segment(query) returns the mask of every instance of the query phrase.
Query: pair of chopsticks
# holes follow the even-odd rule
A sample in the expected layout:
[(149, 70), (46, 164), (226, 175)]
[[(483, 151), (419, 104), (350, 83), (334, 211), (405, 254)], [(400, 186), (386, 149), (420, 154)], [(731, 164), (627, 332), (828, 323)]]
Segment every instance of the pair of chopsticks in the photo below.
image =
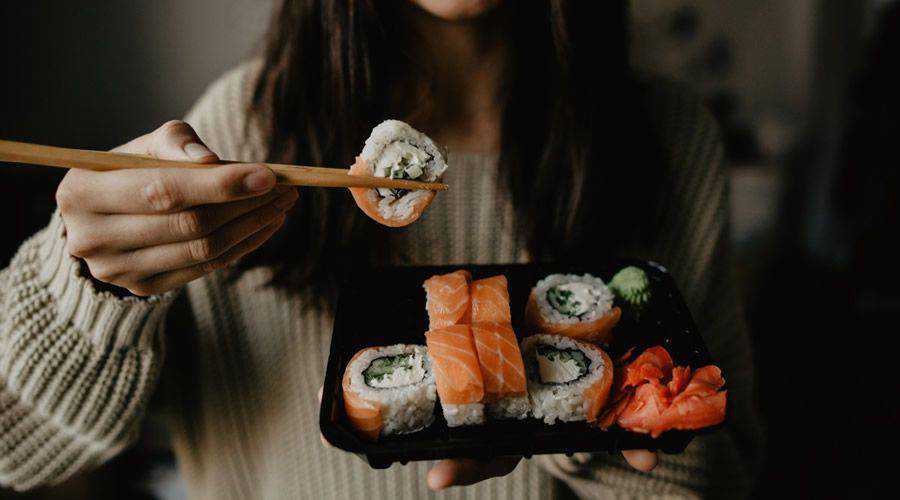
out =
[[(64, 148), (0, 140), (0, 162), (14, 163), (66, 168), (75, 168), (96, 171), (107, 171), (127, 169), (156, 168), (203, 168), (239, 162), (221, 161), (217, 163), (204, 164), (156, 159), (148, 156)], [(448, 190), (448, 185), (441, 183), (430, 183), (410, 180), (385, 178), (370, 176), (353, 176), (348, 174), (348, 170), (343, 169), (261, 163), (275, 172), (279, 184), (298, 186), (329, 187), (354, 187), (441, 191)]]

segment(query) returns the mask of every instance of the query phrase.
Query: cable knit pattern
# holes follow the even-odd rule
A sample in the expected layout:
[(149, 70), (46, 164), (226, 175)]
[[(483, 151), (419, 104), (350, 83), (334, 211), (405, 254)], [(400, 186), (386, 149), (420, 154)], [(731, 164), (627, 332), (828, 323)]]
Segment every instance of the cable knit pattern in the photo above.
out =
[(56, 214), (48, 227), (24, 243), (0, 281), (0, 429), (0, 483), (22, 489), (59, 481), (85, 468), (108, 459), (134, 439), (156, 381), (161, 360), (160, 335), (163, 328), (166, 308), (172, 297), (123, 300), (95, 290), (89, 280), (81, 276), (79, 263), (65, 252), (64, 228), (60, 217)]
[[(659, 93), (659, 120), (666, 134), (665, 148), (675, 170), (657, 243), (653, 248), (622, 248), (624, 253), (651, 258), (668, 266), (680, 284), (717, 361), (725, 368), (730, 390), (730, 422), (726, 430), (696, 439), (683, 455), (661, 457), (659, 467), (649, 475), (632, 471), (620, 458), (607, 455), (545, 456), (523, 461), (510, 476), (434, 494), (424, 484), (429, 463), (396, 464), (388, 470), (372, 470), (359, 458), (319, 444), (317, 393), (322, 381), (332, 326), (332, 315), (303, 306), (303, 291), (286, 291), (264, 286), (271, 270), (257, 268), (232, 281), (220, 272), (189, 284), (166, 319), (167, 362), (162, 377), (161, 412), (169, 427), (179, 464), (193, 498), (549, 498), (565, 487), (587, 498), (674, 497), (741, 494), (746, 490), (759, 449), (758, 425), (752, 407), (752, 369), (749, 347), (727, 260), (727, 193), (719, 139), (712, 120), (697, 102), (676, 91)], [(96, 293), (67, 254), (61, 221), (56, 216), (47, 230), (25, 243), (9, 269), (0, 274), (2, 340), (0, 410), (0, 481), (21, 488), (56, 481), (115, 454), (129, 441), (151, 393), (160, 367), (162, 320), (173, 297), (122, 300)], [(515, 232), (515, 213), (509, 198), (495, 195), (502, 174), (496, 156), (451, 154), (447, 181), (454, 189), (439, 195), (426, 215), (413, 226), (392, 232), (390, 261), (399, 265), (528, 262), (527, 253)], [(257, 63), (236, 69), (214, 84), (186, 118), (208, 145), (223, 158), (247, 161), (263, 158), (263, 132), (251, 128), (245, 137), (247, 101)]]

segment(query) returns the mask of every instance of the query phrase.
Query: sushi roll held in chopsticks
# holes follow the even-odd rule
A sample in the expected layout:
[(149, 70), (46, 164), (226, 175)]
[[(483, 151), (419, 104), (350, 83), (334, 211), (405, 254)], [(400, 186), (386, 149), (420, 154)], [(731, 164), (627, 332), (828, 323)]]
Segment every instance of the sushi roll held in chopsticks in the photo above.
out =
[[(447, 167), (446, 153), (428, 137), (405, 123), (397, 120), (387, 120), (374, 128), (355, 164), (349, 170), (350, 175), (371, 176), (432, 182), (439, 181)], [(392, 227), (406, 226), (417, 220), (433, 200), (435, 191), (353, 187), (349, 188), (355, 201), (367, 216), (384, 225)]]
[(381, 436), (411, 433), (422, 429), (432, 424), (436, 393), (435, 383), (430, 361), (424, 346), (399, 344), (386, 347), (374, 347), (361, 350), (351, 360), (346, 367), (342, 383), (345, 410), (352, 425), (364, 437), (375, 441)]
[(558, 421), (595, 421), (608, 400), (613, 380), (613, 363), (605, 352), (595, 345), (556, 335), (534, 335), (522, 341), (522, 350), (528, 382), (528, 389), (532, 415), (550, 425)]
[(592, 342), (604, 342), (610, 339), (613, 327), (618, 323), (621, 316), (621, 310), (613, 305), (614, 295), (600, 279), (588, 274), (582, 276), (555, 274), (540, 280), (532, 290), (525, 310), (525, 321), (528, 327), (536, 332), (566, 336), (574, 339)]

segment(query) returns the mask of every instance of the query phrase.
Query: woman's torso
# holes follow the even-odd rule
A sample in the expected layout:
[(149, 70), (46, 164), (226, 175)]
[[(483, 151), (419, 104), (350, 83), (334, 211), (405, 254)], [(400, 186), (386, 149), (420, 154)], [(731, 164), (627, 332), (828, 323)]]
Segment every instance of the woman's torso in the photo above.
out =
[[(424, 482), (429, 463), (396, 464), (387, 471), (375, 471), (354, 455), (322, 446), (319, 438), (317, 397), (328, 355), (332, 321), (331, 313), (303, 306), (300, 294), (264, 286), (269, 271), (259, 268), (232, 282), (217, 274), (188, 285), (186, 296), (193, 321), (179, 328), (177, 318), (172, 319), (169, 333), (171, 355), (166, 369), (175, 396), (171, 398), (170, 425), (176, 452), (191, 493), (200, 497), (321, 498), (421, 498), (430, 494)], [(499, 181), (496, 157), (477, 155), (450, 156), (452, 167), (444, 178), (454, 189), (439, 195), (425, 216), (412, 227), (391, 232), (389, 257), (392, 264), (409, 265), (518, 262), (527, 259), (520, 242), (514, 237), (514, 214), (509, 199), (496, 194)], [(550, 476), (540, 471), (534, 463), (524, 460), (512, 475), (473, 487), (449, 491), (448, 496), (472, 498), (547, 498), (552, 487)]]

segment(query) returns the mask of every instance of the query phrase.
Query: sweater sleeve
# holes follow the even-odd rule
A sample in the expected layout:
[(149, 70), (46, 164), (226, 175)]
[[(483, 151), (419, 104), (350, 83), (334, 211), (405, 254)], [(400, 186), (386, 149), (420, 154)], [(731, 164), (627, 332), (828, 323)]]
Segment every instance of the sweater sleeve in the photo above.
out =
[(20, 490), (56, 483), (111, 458), (134, 440), (157, 380), (162, 357), (162, 333), (165, 315), (173, 295), (147, 298), (118, 298), (95, 289), (91, 281), (82, 275), (80, 263), (65, 251), (65, 228), (57, 212), (48, 226), (23, 244), (9, 266), (0, 273), (0, 484)]
[(673, 170), (661, 207), (662, 213), (658, 236), (650, 248), (636, 248), (630, 254), (659, 262), (669, 269), (682, 292), (715, 363), (724, 370), (728, 392), (728, 414), (725, 429), (696, 437), (683, 453), (676, 455), (660, 454), (658, 466), (648, 475), (634, 470), (618, 455), (547, 456), (541, 458), (542, 464), (553, 474), (562, 479), (582, 498), (609, 498), (641, 496), (722, 497), (737, 498), (749, 495), (762, 452), (762, 434), (759, 419), (753, 403), (754, 376), (750, 341), (736, 286), (729, 249), (729, 202), (727, 174), (723, 166), (723, 147), (715, 121), (698, 99), (676, 89), (670, 89), (657, 96), (661, 99), (656, 107), (665, 154)]

